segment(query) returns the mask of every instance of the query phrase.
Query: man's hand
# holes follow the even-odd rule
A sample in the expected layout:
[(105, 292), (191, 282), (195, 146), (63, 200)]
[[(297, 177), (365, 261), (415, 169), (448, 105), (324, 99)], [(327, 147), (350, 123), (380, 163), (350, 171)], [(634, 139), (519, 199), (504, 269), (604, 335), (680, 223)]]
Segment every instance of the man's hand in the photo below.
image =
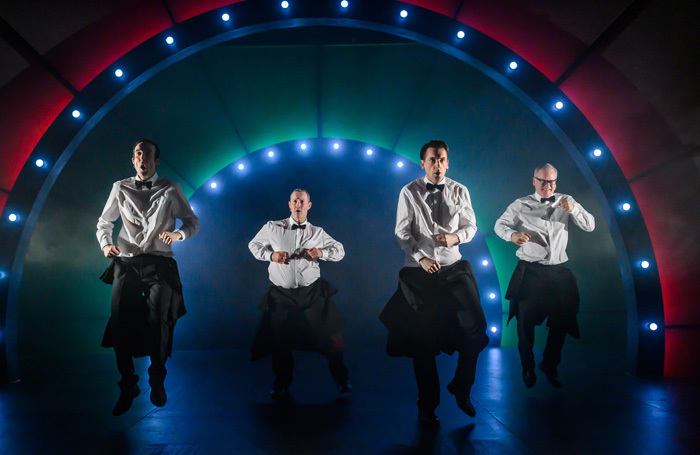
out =
[(159, 239), (164, 243), (169, 245), (175, 242), (182, 240), (182, 235), (178, 232), (168, 232), (166, 231), (159, 234)]
[(283, 264), (288, 264), (289, 262), (289, 253), (285, 252), (273, 252), (272, 256), (271, 257), (271, 261), (276, 263)]
[(118, 246), (112, 245), (106, 245), (102, 248), (103, 252), (103, 253), (106, 258), (110, 258), (118, 256), (121, 254), (120, 248)]
[(455, 245), (459, 244), (459, 237), (455, 234), (438, 234), (435, 239), (439, 246), (447, 247), (451, 247)]
[(321, 249), (315, 248), (311, 248), (306, 250), (302, 253), (307, 259), (311, 260), (316, 259), (322, 257), (323, 253)]
[(514, 232), (511, 236), (511, 241), (516, 244), (516, 245), (521, 246), (527, 242), (529, 241), (530, 237), (528, 234), (519, 232)]
[(564, 197), (558, 205), (560, 208), (567, 212), (571, 212), (574, 208), (574, 204), (568, 199)]
[(427, 257), (423, 257), (419, 262), (421, 266), (426, 272), (431, 273), (435, 273), (441, 268), (439, 263), (436, 261), (432, 259)]

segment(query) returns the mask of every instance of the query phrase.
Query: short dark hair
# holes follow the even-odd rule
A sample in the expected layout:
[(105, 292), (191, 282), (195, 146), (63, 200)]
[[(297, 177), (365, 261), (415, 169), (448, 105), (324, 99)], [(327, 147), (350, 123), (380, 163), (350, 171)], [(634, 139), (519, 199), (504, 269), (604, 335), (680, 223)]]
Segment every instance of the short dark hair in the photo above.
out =
[(160, 150), (158, 145), (155, 141), (148, 139), (139, 139), (134, 145), (132, 149), (132, 153), (134, 152), (133, 151), (138, 145), (142, 143), (146, 143), (151, 145), (154, 147), (155, 151), (155, 159), (158, 159), (160, 156)]
[(437, 150), (444, 149), (447, 153), (449, 157), (449, 150), (448, 146), (445, 141), (439, 140), (432, 140), (427, 143), (423, 145), (420, 151), (420, 159), (424, 161), (427, 149), (431, 148), (435, 148)]
[[(307, 194), (308, 201), (306, 202), (310, 202), (311, 201), (310, 194), (308, 191), (308, 190), (301, 188), (296, 188), (292, 191), (292, 195), (295, 192), (303, 192)], [(291, 196), (290, 199), (291, 201)]]

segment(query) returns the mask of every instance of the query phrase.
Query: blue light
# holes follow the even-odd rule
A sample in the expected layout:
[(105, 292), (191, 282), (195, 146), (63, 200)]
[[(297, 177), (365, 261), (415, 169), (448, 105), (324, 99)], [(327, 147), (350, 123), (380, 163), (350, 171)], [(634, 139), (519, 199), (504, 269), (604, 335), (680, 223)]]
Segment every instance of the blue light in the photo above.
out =
[(237, 168), (240, 170), (243, 170), (245, 167), (243, 163), (239, 163), (241, 164), (238, 164)]
[(517, 69), (518, 65), (519, 64), (515, 61), (511, 61), (509, 65), (510, 70), (514, 70)]
[(210, 185), (211, 188), (214, 189), (217, 187), (217, 183), (215, 182), (211, 182)]
[(9, 221), (14, 222), (18, 221), (19, 218), (17, 214), (13, 213), (10, 213), (8, 217)]
[(340, 4), (343, 9), (344, 7), (344, 9), (348, 7), (349, 6), (349, 2), (346, 0), (342, 0)]
[(490, 330), (491, 330), (492, 333), (496, 333), (498, 330), (496, 326), (492, 326)]
[(397, 164), (398, 167), (401, 168), (405, 165), (404, 164), (402, 161), (399, 161)]
[(306, 143), (302, 143), (300, 146), (301, 150), (305, 150), (307, 149), (307, 145)]
[(268, 151), (267, 155), (272, 158), (272, 156), (273, 158), (275, 154), (274, 151), (270, 150), (271, 151)]
[(289, 6), (289, 2), (287, 1), (283, 1), (281, 2), (281, 6), (283, 9), (287, 9)]
[(116, 77), (119, 78), (123, 77), (124, 73), (123, 72), (121, 69), (116, 69), (114, 74), (115, 74)]
[(221, 17), (221, 18), (224, 22), (228, 22), (230, 19), (230, 15), (227, 13), (223, 13)]
[(35, 165), (40, 168), (44, 167), (45, 163), (42, 159), (38, 159), (35, 161)]
[(496, 298), (496, 294), (492, 292), (492, 293), (489, 294), (489, 298), (491, 299), (495, 299)]
[(485, 259), (482, 261), (482, 265), (484, 266), (488, 266), (489, 265), (489, 261)]
[(0, 271), (0, 279), (4, 279), (7, 275), (4, 271)]
[(593, 155), (596, 157), (600, 157), (602, 155), (602, 151), (600, 149), (596, 149), (593, 151)]
[(75, 118), (79, 118), (81, 116), (81, 112), (78, 110), (73, 110), (72, 112), (72, 116)]
[(563, 102), (561, 101), (557, 101), (554, 106), (557, 110), (561, 110), (564, 106)]
[(465, 36), (465, 32), (461, 30), (457, 32), (457, 36), (459, 39), (463, 39)]
[(625, 211), (629, 211), (631, 209), (631, 205), (628, 203), (626, 202), (622, 204), (622, 209)]
[(405, 10), (401, 10), (400, 15), (401, 18), (406, 18), (408, 16), (408, 12)]
[(645, 260), (643, 260), (642, 262), (641, 260), (640, 266), (644, 269), (646, 269), (650, 267), (650, 265), (649, 261)]
[(373, 150), (371, 149), (367, 149), (366, 152), (367, 155), (370, 156), (373, 154)]
[(168, 45), (173, 45), (174, 43), (174, 38), (171, 36), (167, 36), (165, 40)]
[(657, 324), (652, 322), (653, 323), (649, 323), (647, 327), (652, 331), (656, 331), (658, 329), (658, 325)]
[(340, 146), (339, 143), (338, 144), (337, 142), (333, 144), (333, 148), (336, 150), (338, 150)]

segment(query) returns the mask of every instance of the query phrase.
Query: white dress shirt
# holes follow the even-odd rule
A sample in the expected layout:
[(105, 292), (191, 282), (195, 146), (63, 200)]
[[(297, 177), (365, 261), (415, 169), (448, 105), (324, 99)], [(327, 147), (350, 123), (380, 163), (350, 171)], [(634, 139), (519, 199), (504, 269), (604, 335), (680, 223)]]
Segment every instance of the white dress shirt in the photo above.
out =
[[(173, 256), (171, 245), (166, 244), (158, 239), (158, 235), (163, 232), (179, 232), (184, 239), (195, 235), (199, 228), (199, 220), (193, 212), (179, 184), (166, 179), (159, 179), (157, 173), (149, 180), (153, 184), (149, 190), (146, 186), (136, 187), (136, 177), (128, 178), (114, 183), (106, 204), (97, 224), (97, 238), (101, 248), (114, 244), (112, 237), (114, 223), (121, 215), (122, 225), (118, 238), (118, 245), (121, 251), (120, 257), (131, 257), (142, 254), (152, 254), (169, 257)], [(183, 223), (180, 229), (175, 230), (175, 218), (181, 219)]]
[(451, 265), (462, 258), (458, 246), (444, 247), (437, 244), (435, 238), (437, 234), (457, 234), (460, 243), (470, 242), (477, 230), (475, 214), (472, 208), (469, 192), (465, 186), (446, 177), (439, 183), (445, 185), (442, 192), (436, 189), (428, 191), (426, 186), (429, 182), (426, 177), (415, 180), (402, 188), (399, 198), (395, 230), (396, 237), (401, 247), (406, 253), (405, 266), (418, 267), (421, 258), (426, 257), (436, 260), (441, 266)]
[[(595, 227), (595, 218), (569, 195), (554, 192), (555, 202), (541, 202), (541, 196), (535, 193), (528, 196), (520, 198), (511, 203), (504, 213), (497, 221), (494, 228), (496, 235), (509, 242), (513, 233), (520, 232), (528, 234), (531, 238), (516, 251), (517, 258), (530, 262), (536, 262), (547, 265), (554, 265), (563, 263), (567, 261), (566, 249), (568, 241), (568, 223), (570, 219), (580, 228), (587, 232), (593, 231)], [(574, 206), (571, 212), (567, 212), (557, 205), (566, 197)]]
[[(317, 260), (309, 260), (302, 256), (303, 251), (313, 248), (317, 248), (322, 251), (322, 255), (319, 259), (332, 262), (340, 261), (345, 254), (343, 245), (334, 239), (321, 228), (306, 221), (304, 229), (292, 229), (293, 224), (298, 224), (291, 217), (283, 220), (267, 222), (249, 243), (249, 249), (255, 258), (262, 261), (269, 261), (269, 279), (274, 285), (289, 289), (312, 285), (320, 276), (320, 268)], [(288, 264), (281, 264), (271, 261), (271, 257), (274, 252), (288, 252), (290, 257)]]

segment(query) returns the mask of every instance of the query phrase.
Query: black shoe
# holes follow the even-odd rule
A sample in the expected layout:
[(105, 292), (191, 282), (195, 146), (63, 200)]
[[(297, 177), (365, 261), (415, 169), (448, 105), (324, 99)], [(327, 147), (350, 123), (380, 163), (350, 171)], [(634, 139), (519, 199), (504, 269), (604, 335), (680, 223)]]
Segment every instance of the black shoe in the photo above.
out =
[(150, 397), (151, 402), (156, 406), (162, 407), (166, 404), (167, 398), (163, 382), (158, 384), (152, 385)]
[(523, 370), (523, 381), (525, 385), (527, 388), (531, 388), (535, 386), (536, 380), (536, 376), (534, 370), (535, 369), (526, 369), (528, 370)]
[(270, 398), (274, 400), (278, 400), (289, 397), (289, 392), (288, 387), (282, 387), (274, 386), (272, 390), (270, 392)]
[(140, 389), (137, 384), (134, 384), (133, 387), (128, 387), (121, 390), (120, 395), (116, 403), (112, 413), (113, 416), (118, 416), (123, 414), (129, 410), (133, 402), (134, 398), (140, 394)]
[(344, 382), (346, 383), (338, 383), (338, 392), (342, 394), (351, 392), (353, 390), (352, 387), (351, 383), (348, 381)]
[(435, 414), (433, 410), (419, 409), (418, 416), (418, 423), (424, 427), (434, 429), (439, 427), (440, 423), (439, 419)]
[(469, 394), (465, 392), (460, 391), (450, 382), (446, 387), (449, 392), (454, 395), (459, 408), (466, 414), (471, 417), (475, 417), (476, 412), (470, 400)]
[(539, 363), (538, 366), (545, 374), (547, 380), (553, 387), (558, 388), (562, 388), (562, 384), (558, 381), (556, 368), (552, 368), (547, 365), (543, 362)]

